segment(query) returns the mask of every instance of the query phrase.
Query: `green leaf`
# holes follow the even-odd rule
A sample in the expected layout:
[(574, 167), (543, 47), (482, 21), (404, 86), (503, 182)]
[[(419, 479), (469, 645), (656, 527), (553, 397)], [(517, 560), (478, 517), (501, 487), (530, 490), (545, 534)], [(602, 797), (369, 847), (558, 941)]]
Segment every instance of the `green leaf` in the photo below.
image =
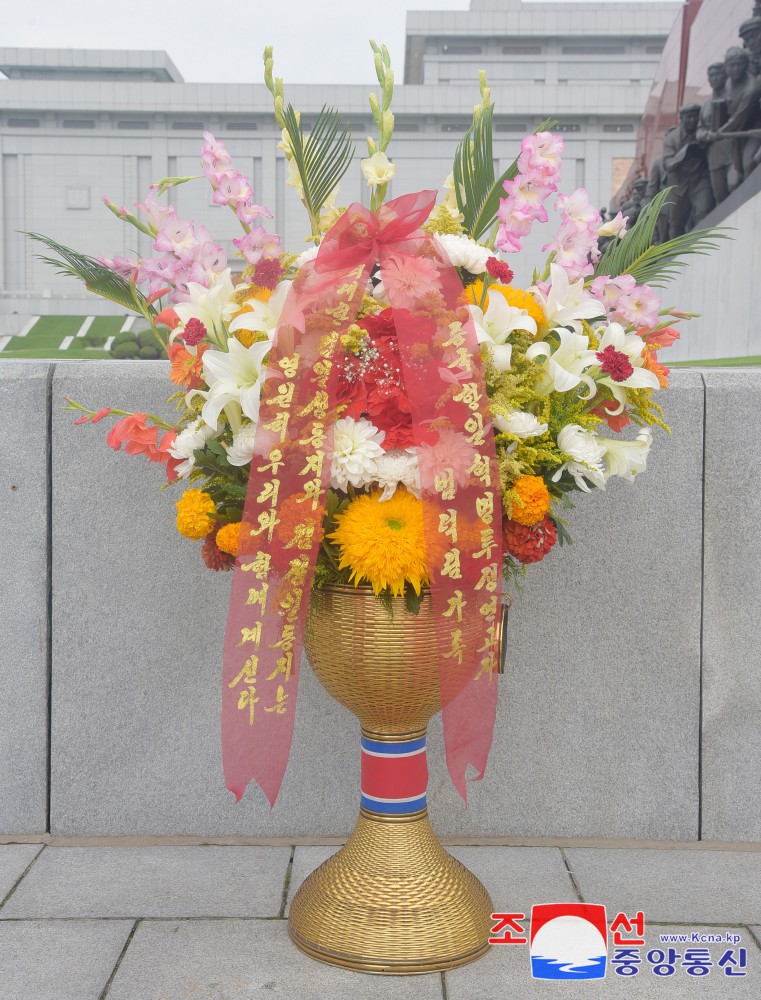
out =
[(350, 165), (354, 155), (354, 148), (349, 127), (335, 109), (323, 106), (309, 134), (305, 136), (296, 110), (289, 104), (284, 108), (283, 115), (284, 127), (288, 135), (292, 152), (303, 186), (303, 198), (313, 223), (317, 222), (322, 208)]
[(409, 613), (416, 616), (419, 614), (423, 599), (423, 591), (419, 594), (415, 592), (414, 588), (410, 585), (406, 585), (404, 592), (405, 607)]
[(723, 227), (694, 230), (656, 246), (652, 242), (659, 214), (664, 206), (671, 203), (667, 200), (673, 188), (667, 188), (660, 192), (642, 211), (636, 223), (621, 240), (614, 240), (607, 248), (595, 267), (595, 276), (608, 275), (613, 277), (623, 274), (630, 274), (638, 284), (646, 283), (660, 288), (678, 275), (687, 262), (683, 258), (693, 254), (709, 254), (719, 249), (715, 240), (730, 238), (728, 229)]
[(158, 314), (153, 306), (148, 304), (143, 295), (128, 281), (104, 266), (94, 259), (56, 242), (50, 238), (36, 233), (27, 232), (23, 234), (42, 244), (57, 255), (58, 259), (42, 255), (35, 255), (41, 260), (57, 268), (57, 273), (74, 277), (83, 281), (89, 291), (115, 302), (129, 310), (154, 316)]

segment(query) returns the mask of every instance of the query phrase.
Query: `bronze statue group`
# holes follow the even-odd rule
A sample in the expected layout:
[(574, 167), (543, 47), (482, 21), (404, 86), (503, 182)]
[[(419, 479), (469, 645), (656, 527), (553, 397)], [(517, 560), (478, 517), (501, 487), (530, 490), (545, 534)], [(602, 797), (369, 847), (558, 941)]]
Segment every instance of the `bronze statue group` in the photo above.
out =
[(664, 135), (662, 156), (651, 164), (649, 177), (635, 180), (631, 197), (620, 207), (623, 215), (628, 216), (630, 229), (642, 210), (662, 188), (673, 187), (669, 202), (661, 212), (656, 226), (655, 243), (662, 243), (685, 233), (696, 225), (746, 179), (761, 162), (761, 3), (758, 3), (751, 18), (743, 22), (738, 31), (744, 46), (728, 48), (723, 61), (711, 64), (706, 71), (713, 95), (703, 104), (685, 104), (679, 110), (679, 122)]

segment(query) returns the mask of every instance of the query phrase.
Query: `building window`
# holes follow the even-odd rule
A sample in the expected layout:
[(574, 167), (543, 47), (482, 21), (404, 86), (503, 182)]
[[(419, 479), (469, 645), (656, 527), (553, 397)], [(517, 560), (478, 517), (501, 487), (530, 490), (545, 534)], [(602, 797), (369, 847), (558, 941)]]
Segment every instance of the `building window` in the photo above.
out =
[(500, 122), (495, 123), (495, 132), (525, 133), (529, 130), (526, 123)]
[(633, 124), (615, 123), (608, 123), (603, 125), (603, 131), (610, 133), (631, 133), (635, 130)]
[(147, 130), (151, 127), (149, 121), (137, 121), (119, 120), (117, 123), (117, 129), (122, 130)]
[(541, 45), (529, 45), (512, 44), (502, 46), (502, 54), (507, 55), (540, 55), (543, 51)]
[(202, 122), (194, 121), (176, 121), (171, 123), (171, 130), (190, 130), (198, 132), (205, 130)]
[(558, 123), (553, 129), (554, 132), (565, 133), (575, 133), (581, 131), (581, 124), (577, 123)]
[(225, 126), (226, 130), (245, 131), (253, 131), (258, 130), (258, 123), (253, 121), (236, 121), (234, 122), (227, 122)]
[(593, 45), (578, 44), (565, 46), (560, 49), (563, 54), (583, 55), (614, 55), (625, 54), (626, 48), (621, 45)]
[(63, 128), (79, 129), (94, 129), (96, 125), (95, 120), (84, 119), (63, 119), (62, 124)]
[(442, 46), (442, 53), (450, 55), (478, 55), (482, 54), (482, 48), (480, 45), (458, 44), (446, 44)]
[(20, 118), (14, 117), (12, 118), (8, 118), (8, 126), (20, 128), (40, 128), (40, 120), (31, 118)]
[(420, 132), (421, 127), (418, 123), (410, 122), (402, 122), (396, 121), (394, 127), (396, 132)]

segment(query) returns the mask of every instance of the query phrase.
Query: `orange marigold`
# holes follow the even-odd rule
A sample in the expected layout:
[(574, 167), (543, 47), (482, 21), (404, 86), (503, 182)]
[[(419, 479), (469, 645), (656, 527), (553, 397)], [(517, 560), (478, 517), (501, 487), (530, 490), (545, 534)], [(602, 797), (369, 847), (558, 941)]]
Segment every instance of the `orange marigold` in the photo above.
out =
[(542, 476), (527, 476), (518, 477), (509, 495), (511, 519), (525, 526), (532, 526), (542, 521), (550, 508), (550, 495)]
[(239, 547), (242, 522), (233, 522), (221, 526), (216, 535), (216, 542), (217, 546), (220, 550), (233, 556), (237, 556)]
[(209, 494), (198, 489), (188, 489), (176, 503), (177, 511), (176, 525), (179, 533), (185, 537), (195, 540), (205, 539), (214, 528), (216, 521), (215, 517), (216, 509), (214, 502)]

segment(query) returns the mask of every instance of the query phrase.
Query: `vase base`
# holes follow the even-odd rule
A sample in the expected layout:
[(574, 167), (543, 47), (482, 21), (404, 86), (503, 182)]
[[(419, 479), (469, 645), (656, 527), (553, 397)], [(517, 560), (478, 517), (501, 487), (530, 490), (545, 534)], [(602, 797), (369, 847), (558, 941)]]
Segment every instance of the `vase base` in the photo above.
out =
[(442, 848), (432, 831), (426, 809), (398, 821), (362, 810), (356, 827), (347, 844), (306, 879), (290, 904), (289, 931), (292, 941), (301, 951), (324, 963), (371, 974), (410, 975), (444, 971), (476, 960), (489, 950), (493, 906), (485, 887), (460, 863)]

